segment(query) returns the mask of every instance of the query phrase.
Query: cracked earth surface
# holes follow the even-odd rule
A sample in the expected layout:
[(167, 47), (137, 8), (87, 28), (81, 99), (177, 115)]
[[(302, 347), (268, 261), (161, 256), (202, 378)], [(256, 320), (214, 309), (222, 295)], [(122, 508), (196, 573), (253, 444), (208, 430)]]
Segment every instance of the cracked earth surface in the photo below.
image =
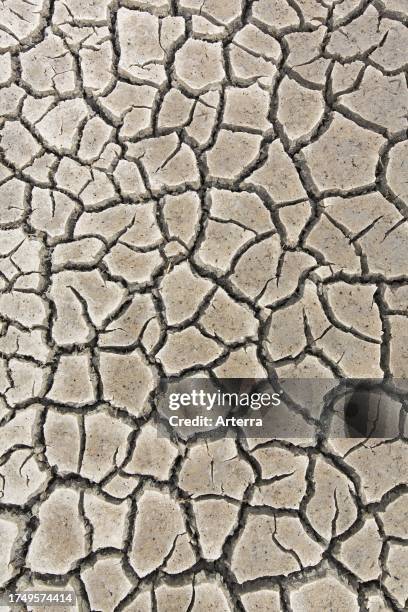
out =
[(154, 396), (160, 377), (213, 372), (224, 377), (374, 378), (405, 379), (408, 373), (408, 281), (407, 266), (408, 156), (407, 123), (408, 1), (399, 0), (2, 0), (0, 8), (0, 454), (0, 586), (3, 590), (72, 588), (80, 610), (151, 612), (258, 611), (335, 612), (404, 610), (408, 600), (408, 467), (404, 402), (398, 423), (399, 435), (380, 441), (317, 437), (312, 440), (181, 440), (175, 436), (159, 437)]

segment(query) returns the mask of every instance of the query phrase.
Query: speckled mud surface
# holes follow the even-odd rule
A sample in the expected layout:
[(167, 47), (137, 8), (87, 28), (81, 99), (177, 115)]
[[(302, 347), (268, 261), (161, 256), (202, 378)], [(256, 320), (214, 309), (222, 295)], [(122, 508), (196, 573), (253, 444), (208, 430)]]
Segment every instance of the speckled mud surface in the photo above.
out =
[(405, 378), (408, 373), (408, 118), (408, 0), (2, 0), (0, 7), (0, 587), (4, 590), (69, 588), (76, 591), (79, 610), (150, 612), (271, 611), (334, 612), (404, 610), (408, 600), (408, 453), (404, 412), (400, 424), (400, 440), (205, 440), (189, 442), (158, 436), (153, 396), (160, 377), (213, 372), (222, 377)]

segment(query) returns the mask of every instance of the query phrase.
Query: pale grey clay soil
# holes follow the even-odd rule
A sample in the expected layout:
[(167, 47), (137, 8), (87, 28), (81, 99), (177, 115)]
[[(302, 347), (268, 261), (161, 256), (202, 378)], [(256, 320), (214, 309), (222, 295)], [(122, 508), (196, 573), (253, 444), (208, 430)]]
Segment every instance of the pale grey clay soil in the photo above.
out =
[[(173, 435), (159, 437), (155, 393), (160, 378), (184, 374), (263, 378), (269, 375), (309, 379), (364, 378), (404, 379), (408, 373), (408, 87), (408, 0), (1, 0), (0, 11), (0, 586), (4, 591), (66, 589), (76, 591), (78, 610), (150, 612), (260, 611), (333, 612), (405, 610), (408, 603), (408, 451), (403, 404), (396, 435), (386, 439), (298, 438), (277, 440), (221, 438), (183, 440)], [(35, 610), (74, 610), (55, 606)]]

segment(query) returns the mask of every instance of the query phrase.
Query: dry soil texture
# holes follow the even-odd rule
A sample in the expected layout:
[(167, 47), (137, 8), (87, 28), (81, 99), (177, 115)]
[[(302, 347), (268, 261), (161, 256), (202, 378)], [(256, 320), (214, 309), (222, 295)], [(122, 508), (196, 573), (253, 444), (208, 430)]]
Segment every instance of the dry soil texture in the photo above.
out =
[(210, 371), (226, 377), (400, 378), (408, 374), (408, 154), (407, 125), (408, 1), (399, 0), (2, 0), (0, 8), (0, 394), (0, 587), (11, 590), (73, 588), (81, 610), (151, 612), (261, 611), (326, 612), (404, 610), (408, 599), (408, 457), (404, 408), (399, 422), (401, 439), (353, 441), (320, 437), (315, 440), (180, 440), (158, 436), (154, 394), (160, 377)]

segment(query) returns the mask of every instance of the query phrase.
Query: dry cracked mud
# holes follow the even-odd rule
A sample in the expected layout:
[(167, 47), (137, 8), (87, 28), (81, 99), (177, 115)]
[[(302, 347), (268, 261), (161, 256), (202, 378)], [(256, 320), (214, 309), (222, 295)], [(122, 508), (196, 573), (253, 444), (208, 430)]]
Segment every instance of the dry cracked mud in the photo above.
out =
[(405, 380), (408, 374), (408, 86), (408, 0), (1, 0), (0, 19), (0, 594), (8, 591), (73, 589), (79, 610), (146, 612), (274, 611), (303, 612), (375, 612), (408, 609), (408, 454), (405, 403), (397, 393), (397, 434), (382, 440), (320, 437), (313, 439), (180, 439), (174, 435), (158, 436), (158, 417), (153, 398), (160, 378), (214, 373), (229, 378), (279, 376), (333, 380), (352, 377)]

